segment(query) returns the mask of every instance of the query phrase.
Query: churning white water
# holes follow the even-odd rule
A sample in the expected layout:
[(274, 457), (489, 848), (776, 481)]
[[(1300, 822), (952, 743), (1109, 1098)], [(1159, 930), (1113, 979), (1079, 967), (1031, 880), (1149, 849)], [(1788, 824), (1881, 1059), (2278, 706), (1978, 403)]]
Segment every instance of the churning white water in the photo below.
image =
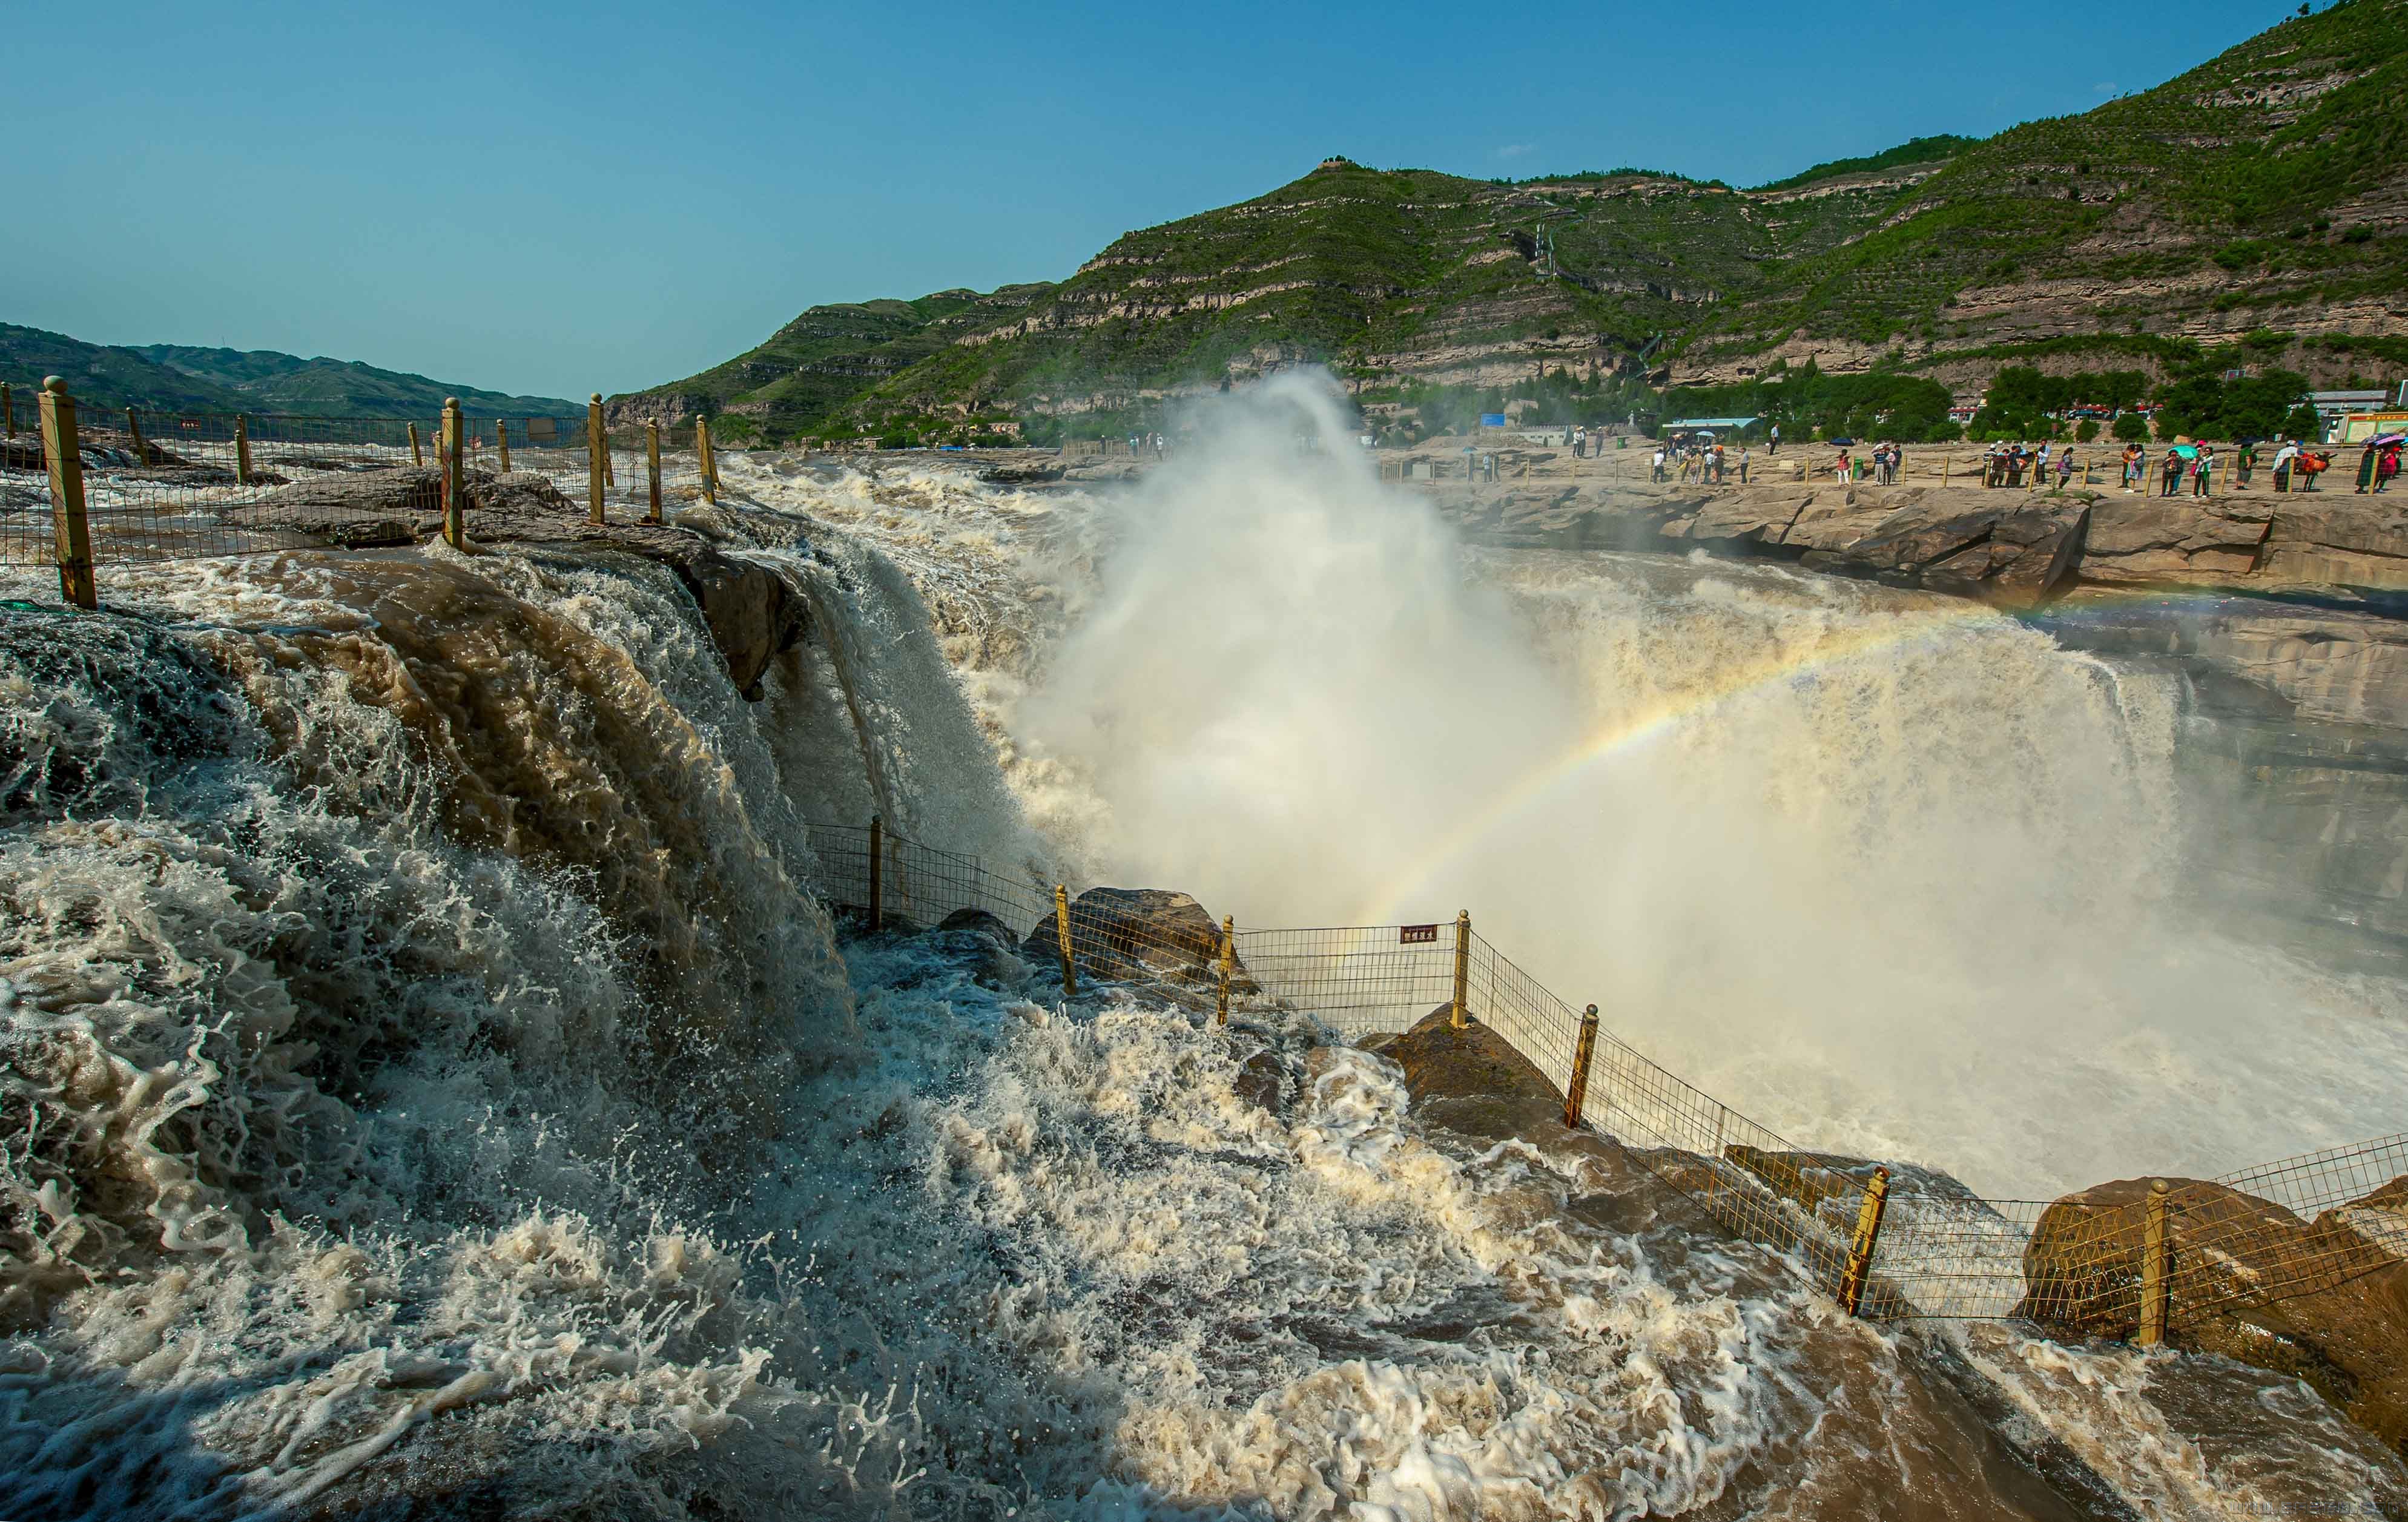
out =
[(838, 516), (876, 539), (930, 587), (1031, 817), (1064, 857), (1096, 877), (1182, 887), (1257, 926), (1427, 921), (1469, 908), (1479, 929), (1575, 1006), (1594, 1000), (1626, 1040), (1799, 1142), (1949, 1168), (1986, 1193), (2037, 1196), (2143, 1170), (2208, 1173), (2398, 1129), (2408, 1083), (2408, 998), (2394, 981), (2329, 973), (2213, 930), (2186, 858), (2173, 762), (2183, 696), (2177, 678), (2118, 668), (1976, 606), (1769, 567), (1463, 547), (1418, 497), (1383, 486), (1352, 451), (1300, 452), (1298, 434), (1341, 438), (1344, 424), (1323, 389), (1298, 379), (1208, 410), (1200, 442), (1127, 490), (1039, 498), (937, 476), (754, 479), (764, 497)]
[[(900, 562), (797, 512), (695, 516), (810, 600), (815, 625), (745, 704), (669, 570), (603, 548), (288, 554), (108, 575), (106, 614), (0, 613), (0, 1517), (1268, 1515), (1394, 1519), (1898, 1514), (2000, 1518), (2068, 1515), (1967, 1403), (1950, 1369), (1977, 1370), (2017, 1429), (2136, 1505), (2182, 1515), (2401, 1506), (2408, 1492), (2395, 1458), (2289, 1383), (2241, 1371), (2212, 1411), (2154, 1399), (2155, 1355), (2087, 1353), (1981, 1329), (1936, 1343), (1848, 1320), (1602, 1142), (1556, 1153), (1425, 1134), (1391, 1066), (1294, 1018), (1211, 1029), (1105, 987), (1066, 1006), (1003, 945), (973, 930), (848, 942), (816, 903), (810, 823), (881, 809), (913, 834), (1047, 870), (1051, 850), (1107, 862), (1148, 838), (1129, 800), (1176, 796), (1072, 743), (1068, 717), (1006, 740), (1010, 777), (1057, 843), (1031, 839), (980, 727), (1051, 701), (1046, 640), (1113, 609), (1118, 573), (1078, 570), (1105, 521), (1011, 497), (980, 527), (956, 487), (895, 520), (855, 483), (800, 488)], [(1530, 592), (1468, 593), (1441, 555), (1404, 545), (1383, 561), (1467, 641), (1525, 627)], [(1407, 820), (1360, 843), (1394, 878), (1288, 855), (1354, 904), (1410, 887), (1429, 834)], [(1208, 889), (1283, 900), (1246, 850), (1229, 850)], [(1196, 762), (1188, 782), (1234, 809), (1249, 773)], [(1138, 683), (1120, 684), (1121, 735), (1165, 724)], [(1236, 671), (1194, 713), (1235, 740)], [(1545, 693), (1561, 672), (1525, 661), (1498, 691)], [(1023, 599), (1025, 545), (1062, 590)], [(944, 657), (995, 667), (964, 697)], [(1389, 799), (1422, 797), (1402, 763), (1380, 782)], [(1401, 614), (1389, 637), (1442, 658)], [(1312, 739), (1295, 695), (1271, 711)]]

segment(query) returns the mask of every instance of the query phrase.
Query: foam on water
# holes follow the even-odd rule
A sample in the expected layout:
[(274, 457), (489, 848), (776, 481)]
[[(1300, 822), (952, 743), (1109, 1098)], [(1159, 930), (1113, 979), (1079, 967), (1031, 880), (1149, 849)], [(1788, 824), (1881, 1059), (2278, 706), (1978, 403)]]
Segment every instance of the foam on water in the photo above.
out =
[[(747, 706), (668, 573), (605, 552), (304, 555), (111, 574), (112, 617), (10, 616), (0, 648), (0, 1512), (13, 1517), (441, 1515), (681, 1516), (1256, 1515), (1414, 1518), (1868, 1512), (1899, 1496), (1946, 1495), (1952, 1516), (2048, 1513), (1911, 1343), (1839, 1317), (1762, 1251), (1724, 1242), (1610, 1147), (1549, 1155), (1425, 1134), (1392, 1068), (1293, 1020), (1219, 1032), (1100, 990), (1066, 1011), (1001, 948), (972, 934), (842, 946), (813, 900), (806, 819), (873, 792), (919, 827), (1011, 847), (1021, 830), (902, 583), (860, 546), (784, 544), (771, 522), (740, 536), (807, 588), (843, 659), (797, 651)], [(2034, 1383), (2029, 1402), (2108, 1452), (2148, 1439), (2157, 1408), (2086, 1410)], [(2329, 1493), (2393, 1504), (2397, 1472), (2370, 1458)], [(2200, 1507), (2263, 1450), (2200, 1457)]]
[(887, 550), (924, 587), (1030, 819), (1074, 874), (1182, 887), (1252, 925), (1441, 919), (1467, 906), (1486, 936), (1575, 1005), (1595, 999), (1626, 1040), (1801, 1142), (1943, 1166), (1988, 1193), (2038, 1196), (2138, 1171), (2206, 1173), (2397, 1130), (2408, 1069), (2408, 995), (2395, 980), (2329, 971), (2216, 929), (2216, 883), (2190, 872), (2174, 758), (2186, 720), (2181, 682), (2062, 650), (2040, 631), (1957, 602), (1784, 570), (1639, 556), (1465, 551), (1416, 495), (1382, 489), (1360, 460), (1295, 452), (1298, 424), (1340, 432), (1310, 385), (1243, 399), (1203, 425), (1210, 442), (1121, 493), (990, 491), (925, 465), (822, 477), (745, 466), (742, 480), (774, 508), (835, 515)]

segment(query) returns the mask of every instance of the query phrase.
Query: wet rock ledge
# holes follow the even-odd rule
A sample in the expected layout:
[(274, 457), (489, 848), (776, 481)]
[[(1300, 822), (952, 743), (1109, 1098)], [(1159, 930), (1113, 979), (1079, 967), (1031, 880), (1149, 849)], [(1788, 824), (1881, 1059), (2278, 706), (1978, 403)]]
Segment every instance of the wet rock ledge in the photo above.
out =
[[(587, 511), (542, 475), (470, 470), (465, 474), (469, 544), (569, 543), (610, 548), (659, 562), (672, 570), (696, 602), (736, 688), (750, 700), (760, 700), (762, 677), (774, 656), (800, 643), (809, 627), (808, 603), (802, 593), (767, 566), (727, 553), (699, 533), (674, 524), (620, 521), (597, 526), (587, 521)], [(396, 547), (428, 542), (440, 532), (440, 474), (436, 468), (412, 468), (370, 471), (308, 481), (272, 493), (255, 508), (261, 523), (344, 548)]]

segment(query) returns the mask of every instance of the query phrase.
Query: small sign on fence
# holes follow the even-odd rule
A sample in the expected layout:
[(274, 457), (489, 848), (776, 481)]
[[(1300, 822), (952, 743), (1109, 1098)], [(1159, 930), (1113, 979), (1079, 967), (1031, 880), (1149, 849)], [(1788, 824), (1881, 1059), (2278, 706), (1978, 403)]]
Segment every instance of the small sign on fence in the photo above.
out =
[(528, 418), (526, 424), (526, 435), (530, 439), (556, 438), (556, 427), (554, 420), (549, 417)]
[(1434, 924), (1401, 926), (1399, 930), (1399, 944), (1434, 944), (1438, 939), (1439, 925)]

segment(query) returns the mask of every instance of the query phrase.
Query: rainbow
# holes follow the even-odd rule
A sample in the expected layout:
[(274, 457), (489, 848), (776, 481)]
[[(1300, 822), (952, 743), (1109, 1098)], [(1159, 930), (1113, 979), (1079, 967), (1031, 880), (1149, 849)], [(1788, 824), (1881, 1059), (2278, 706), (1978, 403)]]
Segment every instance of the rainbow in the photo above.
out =
[(1533, 768), (1438, 838), (1426, 854), (1407, 866), (1354, 923), (1385, 925), (1408, 898), (1427, 897), (1422, 891), (1506, 820), (1530, 808), (1596, 767), (1647, 745), (1758, 691), (1877, 653), (1936, 641), (1956, 628), (1996, 620), (2037, 627), (2077, 622), (2084, 614), (2114, 605), (2229, 607), (2241, 594), (2209, 591), (2176, 593), (2145, 591), (2086, 591), (2081, 601), (2011, 613), (1973, 600), (1901, 614), (1895, 622), (1805, 652), (1742, 665), (1712, 687), (1681, 695), (1618, 720)]

